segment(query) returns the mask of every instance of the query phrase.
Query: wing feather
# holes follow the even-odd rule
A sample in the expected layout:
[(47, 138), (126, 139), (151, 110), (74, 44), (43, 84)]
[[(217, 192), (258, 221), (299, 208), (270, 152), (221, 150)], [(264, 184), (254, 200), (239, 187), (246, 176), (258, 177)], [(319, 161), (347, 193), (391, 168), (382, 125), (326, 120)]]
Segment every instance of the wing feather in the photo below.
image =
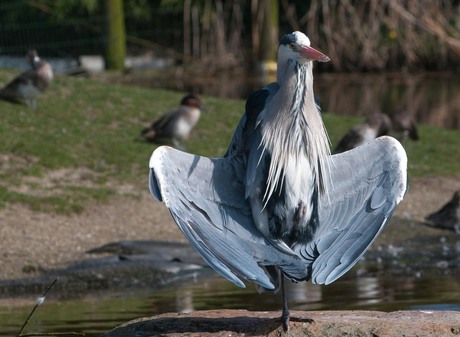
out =
[(392, 138), (384, 136), (350, 151), (332, 156), (330, 165), (331, 169), (330, 179), (327, 183), (329, 194), (321, 197), (319, 204), (319, 221), (320, 225), (313, 241), (304, 246), (296, 247), (296, 252), (310, 260), (312, 265), (312, 282), (319, 284), (328, 284), (334, 281), (348, 271), (357, 262), (387, 223), (393, 212), (395, 207), (402, 199), (407, 189), (407, 158), (404, 150), (399, 142)]
[(264, 266), (278, 266), (293, 280), (302, 280), (308, 278), (308, 271), (302, 260), (296, 255), (281, 251), (267, 241), (253, 223), (250, 207), (244, 196), (244, 183), (237, 173), (244, 169), (240, 161), (228, 158), (208, 158), (190, 154), (163, 146), (154, 151), (150, 160), (150, 174), (149, 185), (152, 193), (158, 200), (163, 200), (183, 233), (211, 267), (238, 286), (244, 286), (240, 278), (250, 280), (267, 289), (274, 289), (274, 285)]

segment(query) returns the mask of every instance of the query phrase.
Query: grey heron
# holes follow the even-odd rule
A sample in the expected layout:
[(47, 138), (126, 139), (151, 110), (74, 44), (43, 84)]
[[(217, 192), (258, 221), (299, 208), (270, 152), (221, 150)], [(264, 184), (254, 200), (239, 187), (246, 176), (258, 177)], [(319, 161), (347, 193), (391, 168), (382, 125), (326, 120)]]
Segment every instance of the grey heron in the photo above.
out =
[(47, 62), (39, 57), (36, 50), (28, 50), (27, 57), (32, 67), (33, 68), (20, 74), (0, 90), (0, 98), (8, 101), (17, 102), (24, 101), (29, 108), (36, 109), (36, 97), (43, 93), (51, 83), (54, 75), (51, 65)]
[(197, 123), (201, 114), (201, 101), (197, 96), (190, 94), (182, 98), (179, 106), (171, 110), (154, 121), (149, 127), (145, 128), (141, 131), (141, 138), (151, 142), (158, 142), (166, 138), (170, 138), (176, 148), (180, 148), (180, 140), (187, 139), (191, 131)]
[(347, 132), (341, 139), (338, 143), (333, 153), (339, 153), (347, 151), (363, 144), (374, 139), (384, 135), (388, 135), (391, 128), (391, 121), (389, 117), (385, 114), (378, 112), (374, 112), (367, 116), (363, 122), (356, 125)]
[(164, 146), (155, 150), (150, 159), (149, 190), (156, 199), (165, 203), (182, 232), (210, 266), (220, 274), (238, 286), (245, 287), (243, 280), (248, 280), (267, 290), (281, 289), (283, 300), (281, 319), (284, 329), (288, 330), (289, 316), (288, 303), (284, 289), (284, 278), (297, 282), (310, 280), (317, 284), (330, 284), (347, 272), (361, 257), (376, 237), (388, 223), (395, 207), (403, 198), (407, 184), (407, 157), (400, 143), (391, 137), (382, 137), (345, 153), (331, 156), (327, 134), (319, 111), (314, 101), (312, 68), (314, 60), (325, 62), (330, 58), (310, 46), (310, 40), (300, 31), (283, 36), (278, 47), (277, 81), (253, 93), (246, 102), (246, 110), (236, 129), (226, 154), (220, 158), (209, 158), (184, 152)]

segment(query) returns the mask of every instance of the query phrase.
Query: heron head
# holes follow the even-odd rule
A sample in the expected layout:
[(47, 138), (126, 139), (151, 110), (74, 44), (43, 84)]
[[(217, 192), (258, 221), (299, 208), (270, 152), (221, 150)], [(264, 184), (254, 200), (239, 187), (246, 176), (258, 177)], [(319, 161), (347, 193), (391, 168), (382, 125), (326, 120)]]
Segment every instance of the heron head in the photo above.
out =
[(315, 49), (310, 46), (310, 41), (308, 37), (304, 34), (298, 31), (288, 34), (284, 35), (281, 40), (278, 51), (278, 61), (284, 62), (282, 61), (294, 60), (301, 64), (311, 61), (328, 62), (330, 59), (326, 55)]

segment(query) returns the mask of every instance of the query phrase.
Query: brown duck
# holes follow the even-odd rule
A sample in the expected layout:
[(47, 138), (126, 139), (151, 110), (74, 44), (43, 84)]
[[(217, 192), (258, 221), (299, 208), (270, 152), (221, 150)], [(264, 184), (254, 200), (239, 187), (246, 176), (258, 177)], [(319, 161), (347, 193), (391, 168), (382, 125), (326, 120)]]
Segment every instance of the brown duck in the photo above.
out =
[(36, 50), (31, 50), (27, 52), (27, 57), (32, 67), (31, 69), (20, 74), (0, 90), (0, 98), (9, 101), (17, 103), (24, 101), (29, 108), (36, 109), (36, 97), (43, 93), (50, 84), (53, 78), (53, 71), (50, 64), (39, 57)]
[(141, 139), (151, 142), (160, 143), (165, 140), (170, 139), (176, 148), (180, 148), (180, 140), (187, 139), (191, 131), (197, 123), (200, 117), (201, 111), (201, 100), (196, 96), (191, 94), (182, 98), (179, 106), (171, 110), (157, 119), (148, 127), (143, 129), (140, 134)]
[(346, 133), (336, 146), (334, 153), (339, 153), (347, 151), (357, 147), (375, 139), (378, 137), (388, 134), (390, 130), (391, 126), (391, 122), (390, 118), (386, 115), (380, 112), (376, 112), (371, 114), (361, 123), (356, 125)]

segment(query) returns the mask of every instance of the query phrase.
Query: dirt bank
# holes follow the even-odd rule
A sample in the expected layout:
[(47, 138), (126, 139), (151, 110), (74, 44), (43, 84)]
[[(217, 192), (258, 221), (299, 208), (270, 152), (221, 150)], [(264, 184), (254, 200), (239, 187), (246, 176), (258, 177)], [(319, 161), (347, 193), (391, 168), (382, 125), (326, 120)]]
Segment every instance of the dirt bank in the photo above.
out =
[[(88, 206), (83, 213), (69, 216), (47, 213), (36, 212), (17, 204), (12, 204), (0, 211), (0, 236), (1, 240), (0, 271), (0, 279), (11, 279), (39, 275), (41, 270), (63, 267), (74, 261), (88, 258), (86, 251), (113, 241), (126, 240), (146, 240), (185, 241), (184, 237), (172, 220), (168, 211), (163, 204), (157, 202), (145, 191), (139, 191), (138, 198), (128, 197), (115, 198), (106, 203)], [(397, 208), (395, 216), (410, 219), (421, 220), (428, 214), (436, 210), (451, 198), (454, 191), (460, 188), (460, 174), (455, 176), (418, 178), (410, 180), (410, 190), (405, 199)]]

